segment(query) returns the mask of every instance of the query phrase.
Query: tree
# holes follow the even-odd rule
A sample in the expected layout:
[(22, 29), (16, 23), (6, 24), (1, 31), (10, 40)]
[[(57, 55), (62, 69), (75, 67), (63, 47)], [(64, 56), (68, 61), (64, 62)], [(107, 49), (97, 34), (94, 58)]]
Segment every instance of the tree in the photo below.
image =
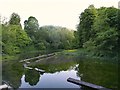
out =
[(3, 52), (7, 54), (14, 54), (18, 53), (27, 46), (28, 46), (31, 41), (29, 37), (27, 35), (25, 31), (21, 29), (22, 28), (18, 25), (10, 25), (6, 26), (3, 26), (2, 29), (2, 34), (3, 38), (2, 36), (3, 48)]
[(38, 31), (39, 27), (38, 21), (35, 17), (31, 16), (27, 19), (29, 20), (25, 20), (24, 23), (24, 28), (30, 37), (33, 38), (35, 37), (35, 33)]
[(94, 6), (92, 5), (90, 5), (86, 10), (85, 8), (84, 12), (82, 12), (79, 18), (80, 20), (80, 22), (77, 27), (78, 32), (79, 36), (79, 46), (82, 47), (83, 47), (83, 43), (84, 43), (89, 40), (89, 39), (92, 35), (93, 33), (91, 29), (92, 29), (92, 26), (94, 22), (94, 20), (97, 14), (97, 12)]
[(78, 31), (74, 31), (74, 38), (72, 43), (73, 43), (72, 47), (76, 49), (80, 48), (79, 47), (79, 42), (80, 44), (79, 39)]
[(118, 13), (118, 9), (117, 9), (113, 7), (103, 7), (96, 9), (92, 6), (88, 7), (88, 9), (84, 9), (86, 10), (81, 14), (80, 18), (80, 22), (77, 29), (79, 30), (77, 31), (79, 36), (79, 40), (80, 46), (88, 50), (89, 51), (91, 51), (100, 56), (113, 55), (111, 56), (116, 55), (116, 52), (119, 47), (119, 39), (120, 41), (119, 36), (120, 38), (119, 30), (118, 19), (119, 21), (118, 17), (119, 17)]
[(118, 43), (116, 47), (117, 47), (118, 54), (116, 55), (120, 56), (120, 20), (119, 22), (120, 18), (120, 9), (118, 9), (118, 15), (117, 13), (118, 18), (117, 21), (118, 19), (117, 24), (118, 29), (117, 30), (118, 34), (118, 38), (117, 43)]
[(24, 29), (27, 33), (30, 38), (31, 38), (32, 42), (32, 44), (36, 47), (38, 47), (37, 42), (38, 44), (37, 39), (38, 41), (37, 35), (39, 34), (37, 34), (39, 29), (39, 25), (38, 21), (35, 17), (31, 16), (27, 19), (29, 20), (25, 20), (24, 23)]
[(66, 28), (54, 26), (42, 26), (44, 27), (39, 27), (41, 28), (37, 31), (36, 36), (36, 45), (35, 43), (36, 47), (41, 47), (41, 50), (44, 46), (44, 48), (49, 49), (71, 49), (73, 45), (74, 35), (74, 33), (71, 29), (71, 31)]
[(20, 25), (21, 27), (20, 20), (20, 16), (16, 13), (12, 13), (11, 18), (10, 16), (9, 24), (14, 25)]

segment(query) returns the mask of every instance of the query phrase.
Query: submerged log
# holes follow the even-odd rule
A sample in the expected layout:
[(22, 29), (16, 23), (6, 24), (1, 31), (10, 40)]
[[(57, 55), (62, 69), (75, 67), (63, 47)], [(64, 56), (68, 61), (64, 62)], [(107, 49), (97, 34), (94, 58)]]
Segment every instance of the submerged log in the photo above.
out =
[(42, 73), (46, 73), (44, 72), (46, 71), (41, 69), (29, 67), (25, 64), (24, 63), (24, 68), (31, 70), (35, 70)]
[(37, 71), (43, 73), (45, 73), (45, 70), (40, 69), (36, 68), (34, 69)]
[(44, 58), (37, 60), (34, 62), (39, 62), (46, 59), (46, 60), (53, 57), (53, 55), (45, 58)]
[(33, 68), (25, 66), (27, 67), (24, 68), (31, 70), (33, 70)]
[(28, 59), (20, 60), (20, 62), (27, 62), (34, 59), (44, 58), (49, 57), (55, 55), (55, 53), (50, 53), (52, 54), (43, 55), (31, 58)]
[(83, 86), (88, 87), (95, 90), (112, 90), (101, 86), (100, 86), (86, 82), (78, 80), (72, 78), (68, 78), (67, 81), (75, 84)]

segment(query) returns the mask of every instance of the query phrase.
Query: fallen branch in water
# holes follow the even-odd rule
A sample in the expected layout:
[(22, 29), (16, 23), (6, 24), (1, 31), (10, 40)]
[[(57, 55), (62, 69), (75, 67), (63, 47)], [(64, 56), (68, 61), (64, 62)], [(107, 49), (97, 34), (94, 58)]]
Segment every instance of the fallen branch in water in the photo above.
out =
[(46, 58), (47, 57), (54, 56), (56, 54), (54, 53), (50, 53), (52, 54), (43, 55), (31, 58), (18, 61), (20, 62), (24, 62), (29, 61), (35, 59)]
[(24, 63), (24, 68), (31, 70), (35, 70), (42, 73), (46, 73), (44, 72), (46, 71), (41, 69), (29, 67), (25, 64)]

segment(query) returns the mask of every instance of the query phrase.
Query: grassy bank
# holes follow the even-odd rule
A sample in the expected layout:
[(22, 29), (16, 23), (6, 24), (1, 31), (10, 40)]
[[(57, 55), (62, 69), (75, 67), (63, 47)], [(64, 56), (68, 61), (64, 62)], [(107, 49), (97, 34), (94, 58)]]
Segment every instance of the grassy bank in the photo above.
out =
[(66, 55), (76, 56), (84, 58), (94, 58), (101, 59), (110, 60), (108, 59), (112, 60), (115, 59), (113, 60), (117, 60), (117, 56), (112, 56), (114, 57), (107, 55), (108, 56), (103, 56), (95, 55), (94, 51), (88, 51), (85, 49), (73, 49), (71, 50), (44, 50), (38, 51), (24, 52), (20, 54), (12, 55), (2, 55), (2, 60), (5, 60), (3, 61), (8, 60), (19, 60), (29, 58), (35, 57), (41, 55), (55, 52), (59, 52), (59, 54)]
[(39, 50), (33, 50), (35, 51), (23, 52), (19, 53), (21, 54), (16, 54), (12, 55), (4, 54), (1, 56), (2, 60), (2, 61), (13, 60), (22, 60), (23, 59), (36, 57), (40, 55), (47, 54), (55, 52), (60, 52), (64, 50), (43, 50), (37, 51)]
[(18, 60), (19, 56), (20, 55), (2, 55), (2, 61), (13, 60)]
[(86, 49), (75, 49), (71, 50), (63, 50), (61, 53), (61, 54), (66, 55), (79, 56), (79, 57), (88, 58), (93, 58), (102, 59), (105, 60), (103, 59), (108, 60), (117, 60), (117, 55), (112, 57), (112, 56), (107, 55), (103, 56), (95, 55), (95, 52), (91, 51), (87, 51)]

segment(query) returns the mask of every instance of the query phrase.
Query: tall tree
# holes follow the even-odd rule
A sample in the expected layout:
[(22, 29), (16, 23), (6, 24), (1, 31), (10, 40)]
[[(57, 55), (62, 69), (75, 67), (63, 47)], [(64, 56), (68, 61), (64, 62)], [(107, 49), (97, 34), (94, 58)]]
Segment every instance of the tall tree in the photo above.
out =
[(38, 31), (39, 27), (39, 25), (38, 21), (35, 17), (31, 16), (27, 19), (29, 20), (25, 20), (24, 23), (24, 28), (27, 32), (29, 36), (33, 36), (34, 33)]
[(31, 41), (30, 39), (24, 30), (23, 31), (19, 25), (9, 25), (7, 26), (3, 26), (2, 29), (2, 36), (3, 48), (2, 48), (4, 53), (9, 54), (13, 54), (20, 53), (22, 49), (23, 50), (26, 46), (28, 46)]
[(10, 20), (8, 21), (9, 23), (7, 24), (3, 24), (2, 27), (2, 47), (3, 47), (2, 49), (3, 53), (11, 55), (13, 55), (17, 53), (19, 53), (27, 46), (28, 46), (31, 41), (27, 34), (26, 33), (22, 28), (20, 24), (20, 16), (17, 14), (13, 13), (11, 16)]
[(82, 12), (79, 18), (80, 19), (80, 23), (79, 23), (77, 28), (79, 35), (80, 48), (81, 47), (83, 47), (83, 43), (85, 43), (88, 39), (89, 41), (89, 39), (92, 35), (92, 29), (91, 31), (92, 27), (92, 26), (94, 22), (94, 20), (97, 14), (96, 12), (97, 12), (94, 6), (92, 5), (90, 5), (86, 10), (85, 8), (84, 12)]
[(81, 14), (80, 18), (80, 22), (77, 29), (78, 29), (79, 40), (81, 47), (83, 47), (90, 51), (94, 51), (95, 53), (96, 54), (100, 56), (109, 55), (113, 55), (113, 54), (115, 55), (117, 50), (119, 47), (119, 39), (120, 41), (119, 36), (120, 38), (119, 30), (120, 32), (118, 22), (119, 20), (118, 9), (113, 7), (103, 7), (96, 9), (92, 6), (89, 6), (88, 9), (84, 9), (86, 10), (82, 13)]
[(97, 48), (100, 52), (101, 50), (103, 55), (104, 52), (104, 54), (108, 54), (112, 53), (116, 51), (117, 42), (118, 38), (117, 25), (117, 9), (113, 7), (108, 7), (110, 8), (100, 8), (98, 12), (98, 16), (95, 21), (94, 24), (93, 28), (96, 33), (95, 39), (94, 37), (93, 39), (95, 43), (96, 47), (96, 50)]
[(21, 27), (20, 20), (20, 16), (16, 13), (12, 13), (9, 21), (9, 24), (14, 25), (20, 25)]

